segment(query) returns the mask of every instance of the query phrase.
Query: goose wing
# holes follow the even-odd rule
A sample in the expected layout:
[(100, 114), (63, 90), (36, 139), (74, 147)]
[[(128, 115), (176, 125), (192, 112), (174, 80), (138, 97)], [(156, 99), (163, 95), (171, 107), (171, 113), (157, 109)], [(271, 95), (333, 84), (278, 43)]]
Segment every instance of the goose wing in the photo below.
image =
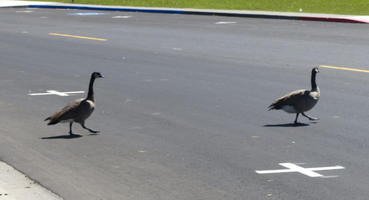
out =
[(280, 109), (284, 106), (286, 105), (290, 105), (294, 106), (297, 102), (299, 102), (301, 98), (309, 92), (308, 90), (303, 90), (303, 89), (301, 90), (296, 90), (289, 93), (275, 100), (268, 108), (268, 110), (276, 109), (276, 110)]
[(73, 119), (77, 117), (79, 112), (79, 106), (83, 99), (77, 99), (73, 101), (72, 101), (66, 106), (64, 108), (57, 112), (45, 119), (45, 121), (50, 120), (48, 124), (49, 125), (56, 124), (62, 121)]

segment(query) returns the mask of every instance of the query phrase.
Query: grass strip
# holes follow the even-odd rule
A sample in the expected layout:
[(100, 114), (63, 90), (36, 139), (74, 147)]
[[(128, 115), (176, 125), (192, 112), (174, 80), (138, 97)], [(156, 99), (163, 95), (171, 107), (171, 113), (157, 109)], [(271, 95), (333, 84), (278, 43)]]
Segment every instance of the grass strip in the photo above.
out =
[[(83, 4), (109, 5), (126, 6), (160, 7), (177, 8), (192, 8), (209, 9), (244, 10), (260, 10), (269, 11), (292, 12), (322, 13), (335, 14), (367, 15), (369, 15), (369, 0), (74, 0), (74, 3)], [(73, 0), (50, 0), (48, 1), (71, 3)], [(40, 0), (44, 2), (49, 0)]]

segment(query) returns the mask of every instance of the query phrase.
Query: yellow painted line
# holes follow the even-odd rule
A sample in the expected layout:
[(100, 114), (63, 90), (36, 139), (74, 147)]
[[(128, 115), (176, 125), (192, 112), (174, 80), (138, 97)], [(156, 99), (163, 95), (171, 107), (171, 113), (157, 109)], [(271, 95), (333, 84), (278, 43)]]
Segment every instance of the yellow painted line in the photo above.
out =
[(356, 68), (340, 67), (330, 66), (324, 65), (320, 65), (320, 67), (332, 69), (336, 69), (341, 70), (351, 71), (360, 72), (369, 73), (369, 70), (358, 69)]
[(102, 41), (107, 41), (107, 39), (102, 38), (88, 37), (84, 36), (72, 35), (67, 34), (53, 33), (49, 33), (49, 35), (56, 36), (69, 37), (83, 39), (93, 40)]

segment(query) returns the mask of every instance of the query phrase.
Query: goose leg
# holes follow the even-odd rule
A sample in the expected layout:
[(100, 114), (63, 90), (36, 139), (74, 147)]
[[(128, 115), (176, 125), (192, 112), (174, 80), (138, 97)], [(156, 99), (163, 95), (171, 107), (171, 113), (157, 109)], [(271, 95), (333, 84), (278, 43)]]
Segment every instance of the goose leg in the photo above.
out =
[(72, 130), (72, 126), (73, 122), (70, 122), (69, 125), (69, 130), (70, 128), (69, 133), (71, 136), (74, 135), (73, 131)]
[(297, 124), (298, 124), (297, 120), (300, 113), (296, 113), (296, 115), (294, 123)]
[(87, 130), (92, 133), (99, 133), (99, 131), (96, 131), (86, 127), (83, 121), (82, 123), (80, 123), (82, 127), (83, 128)]
[(310, 120), (317, 120), (320, 118), (311, 117), (305, 114), (306, 113), (301, 113), (302, 115)]

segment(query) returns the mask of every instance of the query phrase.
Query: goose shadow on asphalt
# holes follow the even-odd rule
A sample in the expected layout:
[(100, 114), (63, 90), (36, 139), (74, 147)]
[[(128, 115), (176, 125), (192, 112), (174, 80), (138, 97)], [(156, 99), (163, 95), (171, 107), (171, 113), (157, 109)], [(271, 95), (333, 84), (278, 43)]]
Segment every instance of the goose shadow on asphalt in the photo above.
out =
[[(70, 134), (66, 135), (62, 135), (56, 136), (43, 137), (39, 139), (44, 139), (42, 140), (47, 139), (74, 139), (83, 137), (83, 136), (79, 134), (75, 134), (71, 135)], [(96, 133), (92, 133), (87, 135), (88, 136), (95, 136), (100, 135)]]
[(264, 127), (297, 127), (310, 126), (310, 124), (302, 123), (285, 123), (281, 124), (268, 124), (262, 126)]
[(40, 138), (44, 140), (45, 139), (73, 139), (80, 138), (83, 136), (78, 134), (72, 134), (74, 135), (67, 134), (69, 135), (62, 135), (56, 136), (44, 137)]

